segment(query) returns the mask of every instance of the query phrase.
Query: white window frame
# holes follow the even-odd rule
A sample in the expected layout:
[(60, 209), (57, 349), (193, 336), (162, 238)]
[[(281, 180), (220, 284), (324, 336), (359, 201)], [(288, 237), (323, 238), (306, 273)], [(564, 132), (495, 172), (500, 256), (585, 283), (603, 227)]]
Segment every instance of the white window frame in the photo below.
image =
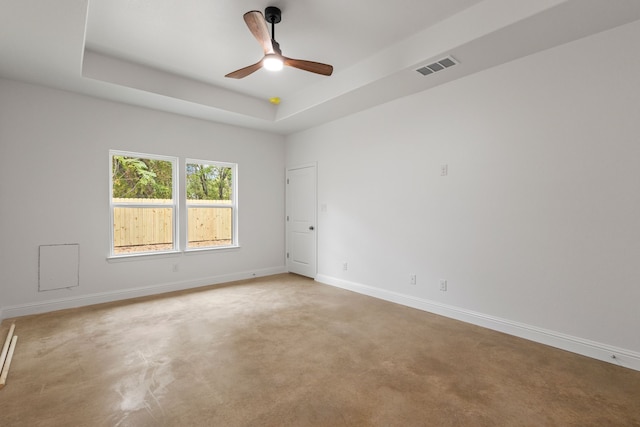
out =
[[(178, 205), (180, 198), (178, 180), (179, 175), (178, 171), (179, 157), (115, 150), (109, 150), (109, 198), (110, 220), (109, 233), (110, 237), (109, 242), (109, 258), (123, 258), (141, 256), (146, 256), (179, 252), (179, 247), (180, 237), (178, 223), (179, 225), (179, 213)], [(166, 161), (172, 163), (172, 203), (139, 203), (113, 202), (113, 156), (119, 156)], [(117, 254), (114, 252), (115, 248), (114, 233), (114, 209), (118, 207), (133, 208), (151, 208), (155, 207), (172, 209), (172, 230), (173, 244), (172, 249), (166, 250), (127, 253)]]
[[(184, 195), (185, 209), (185, 215), (184, 252), (192, 252), (218, 250), (222, 250), (239, 247), (238, 228), (238, 167), (237, 163), (186, 158), (183, 165), (184, 177), (182, 191)], [(199, 247), (189, 247), (188, 236), (188, 209), (195, 206), (210, 208), (231, 208), (232, 228), (231, 244), (226, 245)], [(196, 204), (190, 204), (187, 195), (186, 187), (187, 183), (187, 164), (196, 164), (221, 167), (226, 167), (232, 169), (231, 196), (231, 203), (219, 204), (221, 203), (203, 203), (200, 201)]]

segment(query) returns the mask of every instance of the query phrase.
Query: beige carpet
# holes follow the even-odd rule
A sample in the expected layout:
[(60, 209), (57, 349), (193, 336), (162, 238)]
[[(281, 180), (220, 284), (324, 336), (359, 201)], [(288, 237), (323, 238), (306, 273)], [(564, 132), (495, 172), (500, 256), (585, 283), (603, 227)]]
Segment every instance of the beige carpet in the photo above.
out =
[[(18, 344), (6, 387), (0, 391), (0, 426), (494, 426), (640, 426), (640, 373), (438, 316), (323, 285), (295, 275), (280, 275), (228, 285), (15, 319)], [(3, 342), (12, 320), (6, 319), (0, 329)]]

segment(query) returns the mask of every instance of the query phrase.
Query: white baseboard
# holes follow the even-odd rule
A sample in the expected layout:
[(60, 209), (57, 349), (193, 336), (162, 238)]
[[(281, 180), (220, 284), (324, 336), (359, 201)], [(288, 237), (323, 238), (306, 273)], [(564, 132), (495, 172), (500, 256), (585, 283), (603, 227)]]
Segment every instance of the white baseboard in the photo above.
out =
[(283, 266), (247, 272), (241, 272), (223, 275), (208, 277), (187, 281), (171, 282), (157, 285), (79, 296), (4, 307), (0, 307), (0, 319), (17, 317), (91, 305), (128, 299), (177, 291), (230, 282), (285, 273), (287, 269)]
[(462, 321), (522, 338), (628, 368), (640, 371), (640, 353), (541, 328), (472, 311), (424, 299), (323, 275), (317, 275), (316, 281), (325, 284), (425, 311)]

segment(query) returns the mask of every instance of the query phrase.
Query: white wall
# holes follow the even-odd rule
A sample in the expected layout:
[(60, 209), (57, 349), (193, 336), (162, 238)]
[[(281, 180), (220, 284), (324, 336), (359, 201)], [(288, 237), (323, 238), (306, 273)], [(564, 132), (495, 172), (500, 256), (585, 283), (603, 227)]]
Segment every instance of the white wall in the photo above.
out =
[[(571, 341), (583, 347), (597, 346), (596, 357), (610, 357), (607, 351), (621, 352), (617, 360), (640, 369), (640, 85), (640, 58), (637, 54), (640, 26), (638, 22), (525, 58), (286, 138), (288, 167), (318, 160), (318, 203), (327, 207), (318, 216), (318, 264), (320, 281), (440, 311), (525, 336), (551, 335), (546, 342)], [(448, 292), (439, 291), (439, 278), (448, 280)], [(441, 164), (448, 164), (449, 176), (440, 177)], [(417, 274), (417, 286), (409, 285), (409, 274)], [(349, 271), (341, 270), (346, 260)]]
[[(0, 315), (6, 317), (70, 306), (189, 287), (284, 271), (284, 137), (277, 136), (105, 101), (84, 96), (0, 79), (0, 222), (2, 255), (0, 261)], [(238, 162), (240, 249), (163, 257), (149, 257), (122, 262), (108, 262), (109, 236), (109, 149), (223, 161)], [(80, 286), (69, 290), (38, 292), (38, 245), (76, 243), (80, 244)], [(179, 272), (171, 271), (174, 263), (179, 264)]]

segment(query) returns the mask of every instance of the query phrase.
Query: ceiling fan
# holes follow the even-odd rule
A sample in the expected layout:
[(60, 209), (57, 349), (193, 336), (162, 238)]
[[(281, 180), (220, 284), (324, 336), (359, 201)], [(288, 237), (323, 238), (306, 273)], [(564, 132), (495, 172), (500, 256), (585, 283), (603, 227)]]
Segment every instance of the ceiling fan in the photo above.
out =
[[(287, 66), (322, 75), (329, 76), (333, 73), (333, 66), (326, 64), (310, 61), (288, 58), (283, 56), (278, 42), (275, 39), (275, 24), (281, 22), (281, 9), (272, 6), (265, 8), (265, 16), (259, 11), (249, 11), (242, 16), (250, 31), (261, 45), (264, 51), (264, 57), (258, 62), (254, 64), (229, 73), (225, 77), (240, 79), (249, 75), (263, 67), (272, 70), (280, 70), (283, 66)], [(267, 22), (271, 23), (271, 35), (267, 26)]]

